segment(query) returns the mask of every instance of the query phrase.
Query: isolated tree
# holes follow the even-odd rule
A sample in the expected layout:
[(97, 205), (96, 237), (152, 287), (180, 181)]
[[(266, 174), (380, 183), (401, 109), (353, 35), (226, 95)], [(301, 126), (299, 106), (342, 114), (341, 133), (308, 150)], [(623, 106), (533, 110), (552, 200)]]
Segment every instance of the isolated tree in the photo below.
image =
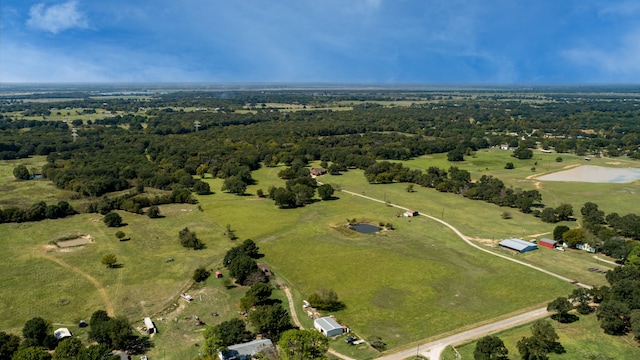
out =
[(474, 360), (504, 360), (508, 359), (508, 350), (505, 346), (503, 342), (500, 338), (496, 336), (488, 335), (478, 340), (476, 347), (474, 351)]
[(341, 309), (345, 305), (338, 300), (338, 296), (334, 290), (332, 289), (321, 288), (309, 296), (308, 300), (311, 305), (312, 306), (321, 310), (326, 310), (333, 311)]
[(521, 160), (530, 159), (533, 157), (533, 151), (529, 149), (524, 146), (520, 146), (513, 152), (512, 156), (516, 158)]
[(209, 184), (205, 182), (199, 180), (197, 181), (196, 181), (192, 189), (196, 194), (201, 195), (206, 195), (211, 194), (211, 192)]
[(247, 184), (241, 180), (238, 176), (230, 176), (224, 180), (223, 185), (221, 189), (223, 191), (227, 191), (233, 194), (242, 195), (246, 192)]
[(556, 157), (555, 161), (559, 163), (563, 162), (563, 158), (561, 156), (557, 156), (559, 157)]
[(329, 347), (327, 338), (317, 331), (292, 329), (283, 332), (278, 343), (281, 359), (286, 360), (311, 359), (323, 359)]
[(43, 346), (44, 341), (46, 336), (50, 333), (52, 329), (51, 324), (47, 321), (40, 317), (34, 317), (26, 322), (23, 328), (22, 333), (25, 339), (33, 339), (37, 345)]
[(121, 240), (126, 236), (124, 232), (122, 231), (117, 231), (115, 234), (116, 237), (120, 240)]
[(115, 254), (109, 253), (111, 254), (105, 254), (102, 259), (102, 264), (107, 266), (109, 268), (113, 268), (117, 262), (117, 258)]
[(507, 162), (504, 168), (507, 169), (514, 169), (515, 167), (513, 163), (511, 162)]
[(120, 215), (114, 212), (109, 212), (104, 216), (103, 221), (108, 227), (117, 227), (121, 226), (122, 222), (122, 219)]
[(161, 216), (159, 207), (157, 206), (151, 206), (147, 211), (147, 216), (150, 218), (158, 218)]
[(465, 151), (460, 148), (458, 146), (458, 148), (451, 150), (447, 153), (447, 160), (453, 162), (457, 162), (464, 161), (464, 157)]
[(334, 192), (334, 188), (329, 184), (323, 184), (318, 187), (318, 194), (322, 200), (330, 200), (333, 196)]
[(190, 248), (196, 250), (202, 250), (205, 246), (197, 237), (195, 232), (190, 231), (187, 226), (179, 232), (179, 239), (182, 246), (186, 248)]
[(23, 180), (29, 180), (31, 177), (29, 170), (23, 165), (19, 165), (13, 169), (13, 174), (16, 179)]
[(203, 266), (200, 266), (194, 270), (193, 279), (193, 280), (197, 282), (201, 282), (205, 281), (210, 275), (212, 273)]
[(547, 305), (547, 311), (556, 313), (555, 318), (560, 323), (568, 322), (568, 312), (573, 309), (573, 306), (569, 300), (565, 297), (559, 297), (554, 300)]
[(20, 338), (16, 335), (7, 333), (3, 331), (0, 331), (0, 360), (7, 360), (11, 359), (12, 355), (16, 352), (20, 344)]

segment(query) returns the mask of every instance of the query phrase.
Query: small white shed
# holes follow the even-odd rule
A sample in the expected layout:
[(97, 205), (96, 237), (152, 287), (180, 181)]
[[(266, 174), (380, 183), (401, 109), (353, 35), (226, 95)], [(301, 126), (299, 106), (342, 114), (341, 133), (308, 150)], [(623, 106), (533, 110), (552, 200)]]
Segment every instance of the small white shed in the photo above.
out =
[(147, 332), (148, 334), (157, 333), (157, 330), (152, 320), (148, 317), (147, 316), (144, 320), (145, 327), (147, 328)]

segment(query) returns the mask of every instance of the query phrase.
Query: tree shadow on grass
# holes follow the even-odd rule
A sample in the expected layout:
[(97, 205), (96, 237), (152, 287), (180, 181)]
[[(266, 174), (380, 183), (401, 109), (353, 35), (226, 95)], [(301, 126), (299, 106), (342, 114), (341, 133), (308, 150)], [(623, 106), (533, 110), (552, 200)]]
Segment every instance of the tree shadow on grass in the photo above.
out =
[(574, 314), (562, 314), (564, 315), (558, 314), (554, 314), (550, 317), (554, 320), (558, 321), (559, 323), (568, 324), (575, 322), (579, 320), (579, 316), (578, 316)]

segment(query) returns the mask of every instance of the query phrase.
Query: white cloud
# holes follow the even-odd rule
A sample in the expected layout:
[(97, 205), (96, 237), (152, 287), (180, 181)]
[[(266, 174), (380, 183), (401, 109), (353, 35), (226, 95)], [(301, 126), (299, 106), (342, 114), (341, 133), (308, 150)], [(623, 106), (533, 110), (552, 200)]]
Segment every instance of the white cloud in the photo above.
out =
[(143, 58), (138, 57), (138, 53), (132, 50), (98, 46), (93, 46), (86, 49), (86, 53), (95, 55), (79, 56), (63, 49), (51, 48), (44, 46), (36, 46), (14, 41), (1, 41), (0, 46), (0, 54), (12, 54), (12, 56), (0, 56), (0, 79), (4, 82), (141, 82), (186, 81), (201, 81), (205, 79), (201, 73), (184, 68), (179, 59), (167, 55), (149, 54)]
[(30, 17), (27, 21), (27, 25), (33, 28), (50, 32), (56, 34), (61, 31), (73, 28), (88, 28), (88, 22), (86, 17), (77, 7), (77, 1), (72, 0), (67, 2), (46, 7), (44, 3), (37, 4), (31, 7), (29, 13)]
[(569, 49), (562, 54), (573, 63), (586, 67), (594, 68), (600, 72), (609, 81), (617, 81), (636, 82), (640, 80), (640, 63), (638, 60), (640, 57), (640, 28), (628, 33), (621, 38), (617, 45), (611, 48), (600, 48), (590, 45)]

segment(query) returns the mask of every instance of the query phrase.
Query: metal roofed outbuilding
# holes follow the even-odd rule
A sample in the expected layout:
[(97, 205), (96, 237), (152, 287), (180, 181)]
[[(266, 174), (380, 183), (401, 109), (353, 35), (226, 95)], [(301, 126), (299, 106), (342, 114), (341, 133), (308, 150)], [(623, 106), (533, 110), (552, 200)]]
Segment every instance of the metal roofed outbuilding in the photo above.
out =
[(520, 239), (512, 238), (511, 239), (507, 239), (500, 241), (499, 245), (522, 253), (525, 252), (534, 250), (538, 249), (536, 244)]
[(343, 327), (339, 324), (332, 318), (332, 317), (329, 316), (320, 318), (314, 320), (314, 327), (324, 335), (330, 337), (342, 334), (344, 331)]

